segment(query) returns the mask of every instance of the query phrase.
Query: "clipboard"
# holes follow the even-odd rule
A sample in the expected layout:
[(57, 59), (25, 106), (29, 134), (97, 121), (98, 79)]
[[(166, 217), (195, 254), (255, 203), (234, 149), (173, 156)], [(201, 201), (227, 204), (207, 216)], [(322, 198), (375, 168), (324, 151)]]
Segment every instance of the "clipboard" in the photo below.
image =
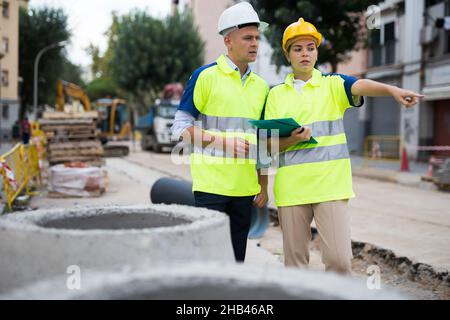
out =
[[(269, 136), (271, 130), (279, 130), (279, 137), (286, 137), (290, 136), (290, 135), (293, 130), (301, 127), (301, 125), (296, 122), (293, 118), (280, 118), (282, 119), (260, 120), (248, 120), (252, 125), (260, 129), (264, 129), (269, 131)], [(318, 142), (312, 136), (309, 141), (299, 142), (304, 143), (317, 144)]]

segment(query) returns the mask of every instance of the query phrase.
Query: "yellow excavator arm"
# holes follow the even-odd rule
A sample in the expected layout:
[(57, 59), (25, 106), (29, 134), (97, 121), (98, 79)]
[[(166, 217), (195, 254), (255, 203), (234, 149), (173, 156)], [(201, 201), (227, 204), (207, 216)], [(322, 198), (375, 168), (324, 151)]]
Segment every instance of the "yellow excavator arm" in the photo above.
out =
[(91, 111), (91, 105), (90, 100), (88, 96), (81, 87), (72, 83), (62, 80), (58, 80), (57, 95), (56, 101), (57, 111), (64, 111), (64, 105), (66, 101), (66, 96), (74, 98), (78, 100), (83, 104), (85, 111)]

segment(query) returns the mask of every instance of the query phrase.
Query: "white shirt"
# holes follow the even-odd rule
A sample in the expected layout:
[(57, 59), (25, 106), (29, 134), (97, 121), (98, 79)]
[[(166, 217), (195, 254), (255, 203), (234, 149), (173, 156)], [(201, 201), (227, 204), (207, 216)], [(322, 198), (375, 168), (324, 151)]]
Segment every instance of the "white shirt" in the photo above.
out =
[(294, 89), (295, 89), (300, 93), (298, 94), (302, 94), (303, 87), (309, 82), (309, 80), (305, 82), (305, 81), (299, 79), (295, 79), (294, 77), (293, 81), (293, 85)]

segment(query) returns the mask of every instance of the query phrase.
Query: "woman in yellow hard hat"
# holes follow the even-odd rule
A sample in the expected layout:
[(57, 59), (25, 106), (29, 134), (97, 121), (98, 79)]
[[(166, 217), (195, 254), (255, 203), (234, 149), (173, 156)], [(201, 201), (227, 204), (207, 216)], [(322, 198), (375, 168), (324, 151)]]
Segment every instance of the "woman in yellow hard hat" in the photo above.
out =
[[(349, 220), (349, 216), (347, 208), (348, 200), (353, 197), (351, 169), (343, 123), (344, 111), (350, 107), (360, 107), (363, 103), (363, 96), (391, 96), (407, 108), (416, 104), (421, 95), (392, 86), (365, 79), (359, 80), (353, 77), (339, 74), (324, 74), (314, 68), (318, 57), (318, 48), (322, 41), (322, 36), (313, 25), (301, 19), (285, 28), (282, 44), (285, 55), (291, 66), (293, 72), (287, 76), (285, 82), (271, 89), (268, 96), (265, 111), (265, 119), (292, 118), (304, 126), (293, 131), (289, 137), (279, 138), (279, 162), (274, 185), (275, 202), (278, 208), (280, 224), (283, 232), (283, 243), (286, 266), (306, 266), (309, 262), (309, 242), (311, 238), (310, 226), (314, 218), (321, 241), (322, 260), (327, 270), (350, 274), (352, 257)], [(312, 135), (318, 144), (308, 143)]]

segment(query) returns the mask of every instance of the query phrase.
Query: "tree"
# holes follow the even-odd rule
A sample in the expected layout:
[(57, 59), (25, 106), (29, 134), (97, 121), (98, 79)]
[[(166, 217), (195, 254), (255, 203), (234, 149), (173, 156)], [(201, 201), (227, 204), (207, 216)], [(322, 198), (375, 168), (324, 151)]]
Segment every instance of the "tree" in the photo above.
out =
[(112, 43), (112, 56), (110, 66), (114, 80), (119, 86), (130, 94), (129, 98), (137, 103), (137, 107), (141, 110), (145, 110), (165, 84), (172, 82), (185, 82), (196, 68), (202, 65), (204, 53), (204, 45), (194, 25), (190, 12), (180, 14), (176, 13), (163, 20), (156, 19), (143, 12), (136, 11), (118, 18), (116, 39)]
[(379, 0), (344, 0), (340, 1), (328, 0), (305, 0), (301, 1), (289, 0), (272, 1), (270, 0), (250, 0), (250, 2), (259, 13), (260, 19), (271, 24), (265, 34), (274, 51), (272, 57), (272, 61), (279, 67), (283, 65), (288, 65), (281, 46), (283, 32), (287, 26), (302, 17), (307, 21), (313, 23), (324, 36), (325, 42), (321, 44), (319, 52), (319, 63), (330, 63), (333, 71), (336, 71), (338, 63), (348, 60), (348, 53), (352, 50), (357, 50), (364, 46), (367, 35), (366, 29), (362, 27), (362, 12), (366, 11), (370, 5), (379, 3)]
[(80, 66), (74, 64), (65, 57), (63, 57), (62, 70), (60, 77), (60, 79), (66, 80), (67, 81), (78, 85), (82, 87), (85, 86), (84, 80), (82, 78), (82, 70)]
[(98, 77), (91, 81), (86, 87), (85, 91), (92, 101), (102, 98), (110, 96), (111, 98), (119, 96), (116, 84), (112, 82), (109, 78), (105, 77)]
[(117, 13), (113, 12), (112, 15), (112, 23), (109, 29), (105, 34), (108, 38), (108, 46), (106, 52), (101, 56), (99, 47), (91, 43), (86, 51), (90, 54), (92, 59), (91, 72), (94, 77), (92, 81), (86, 86), (86, 92), (92, 100), (94, 100), (109, 96), (114, 97), (123, 95), (123, 92), (120, 91), (111, 71), (111, 61), (113, 52), (114, 44), (117, 39), (117, 31), (119, 24)]
[[(52, 44), (68, 40), (70, 36), (67, 23), (67, 16), (62, 9), (57, 9), (44, 7), (38, 9), (32, 8), (28, 10), (21, 8), (19, 16), (19, 74), (23, 80), (20, 92), (21, 103), (20, 118), (22, 119), (27, 111), (37, 111), (32, 109), (33, 96), (34, 62), (39, 51), (45, 47)], [(57, 85), (57, 81), (63, 73), (65, 68), (71, 68), (64, 56), (64, 50), (60, 48), (56, 48), (48, 51), (42, 56), (39, 63), (38, 93), (38, 104), (45, 104), (54, 105)]]
[(108, 46), (106, 52), (102, 55), (100, 54), (100, 50), (98, 46), (92, 43), (91, 43), (87, 49), (88, 54), (92, 57), (91, 71), (95, 78), (105, 77), (110, 78), (112, 77), (110, 68), (114, 45), (117, 40), (117, 36), (119, 25), (119, 17), (116, 12), (112, 12), (112, 23), (108, 30), (103, 34), (108, 37)]

